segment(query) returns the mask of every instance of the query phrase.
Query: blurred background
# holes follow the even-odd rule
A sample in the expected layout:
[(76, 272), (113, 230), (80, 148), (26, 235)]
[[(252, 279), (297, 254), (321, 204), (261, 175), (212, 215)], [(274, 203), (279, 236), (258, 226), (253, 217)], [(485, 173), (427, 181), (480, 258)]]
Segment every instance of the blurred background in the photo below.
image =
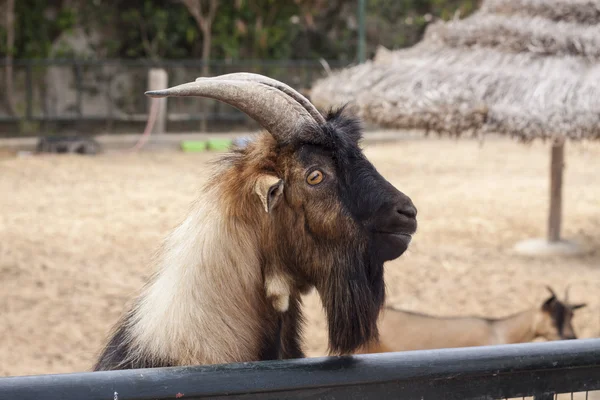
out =
[[(299, 89), (309, 89), (313, 80), (325, 74), (324, 65), (334, 68), (358, 62), (360, 57), (370, 57), (378, 45), (394, 48), (410, 46), (419, 40), (427, 23), (435, 19), (469, 14), (477, 4), (476, 0), (456, 0), (406, 1), (378, 0), (365, 1), (361, 9), (354, 0), (312, 0), (156, 1), (148, 0), (40, 1), (30, 0), (4, 1), (0, 3), (0, 56), (4, 61), (1, 66), (0, 135), (32, 135), (46, 133), (84, 130), (88, 133), (129, 132), (142, 129), (147, 118), (147, 99), (140, 95), (147, 87), (147, 73), (151, 66), (165, 68), (171, 84), (187, 82), (201, 75), (217, 75), (241, 70), (260, 73), (283, 80)], [(177, 100), (169, 103), (168, 126), (171, 131), (196, 129), (227, 130), (249, 121), (242, 114), (216, 102)], [(362, 27), (364, 35), (364, 48), (359, 47), (359, 34)]]
[[(233, 139), (255, 132), (258, 127), (240, 111), (212, 100), (181, 98), (152, 103), (143, 93), (150, 87), (174, 86), (200, 77), (243, 71), (260, 73), (284, 81), (311, 98), (321, 110), (348, 102), (365, 122), (365, 152), (384, 177), (413, 199), (419, 211), (419, 229), (407, 254), (386, 265), (387, 304), (441, 318), (467, 315), (497, 319), (542, 306), (550, 285), (561, 298), (569, 286), (571, 303), (588, 303), (572, 317), (578, 338), (600, 335), (600, 185), (597, 172), (600, 167), (600, 91), (599, 87), (600, 19), (593, 2), (562, 0), (280, 0), (103, 0), (75, 1), (0, 0), (0, 375), (19, 375), (89, 370), (109, 331), (152, 272), (151, 260), (163, 237), (182, 220), (208, 174), (209, 165)], [(306, 296), (305, 348), (309, 357), (326, 353), (326, 326), (317, 294)]]

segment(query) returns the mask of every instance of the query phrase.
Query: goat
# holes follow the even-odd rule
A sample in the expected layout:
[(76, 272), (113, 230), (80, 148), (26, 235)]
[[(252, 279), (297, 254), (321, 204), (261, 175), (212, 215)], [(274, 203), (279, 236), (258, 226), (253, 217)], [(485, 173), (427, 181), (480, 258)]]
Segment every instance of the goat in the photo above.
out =
[(544, 338), (548, 340), (577, 339), (571, 323), (574, 310), (584, 307), (585, 303), (572, 305), (568, 303), (568, 289), (566, 290), (564, 303), (560, 301), (552, 289), (548, 287), (551, 295), (541, 306), (500, 319), (491, 319), (471, 317), (444, 318), (410, 312), (385, 306), (379, 321), (380, 337), (379, 341), (370, 343), (358, 350), (356, 354), (405, 351), (412, 350), (478, 346), (529, 342), (537, 338)]
[(215, 169), (188, 216), (167, 238), (157, 256), (157, 270), (129, 310), (116, 325), (94, 368), (101, 370), (225, 363), (303, 357), (300, 341), (302, 325), (301, 296), (314, 287), (321, 297), (328, 321), (330, 354), (348, 354), (378, 337), (377, 320), (385, 299), (383, 264), (399, 257), (405, 252), (417, 227), (416, 209), (411, 200), (382, 177), (364, 155), (359, 145), (362, 136), (360, 122), (341, 108), (324, 116), (301, 94), (279, 81), (257, 74), (236, 73), (198, 80), (171, 88), (146, 93), (152, 97), (183, 96), (203, 96), (221, 101), (237, 108), (258, 122), (265, 130), (242, 146), (234, 147), (215, 164)]

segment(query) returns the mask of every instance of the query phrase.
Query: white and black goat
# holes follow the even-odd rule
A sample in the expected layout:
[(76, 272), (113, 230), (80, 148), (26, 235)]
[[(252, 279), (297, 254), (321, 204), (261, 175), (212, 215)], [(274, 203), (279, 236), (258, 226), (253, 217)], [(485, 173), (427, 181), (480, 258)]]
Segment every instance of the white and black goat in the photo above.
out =
[(539, 306), (503, 318), (495, 319), (472, 317), (443, 318), (386, 307), (380, 317), (379, 325), (380, 335), (379, 341), (364, 346), (356, 353), (374, 353), (429, 349), (493, 345), (530, 342), (538, 338), (549, 340), (577, 339), (572, 323), (573, 312), (586, 304), (569, 304), (567, 288), (564, 300), (560, 301), (552, 289), (548, 288), (552, 295)]
[(404, 254), (416, 229), (416, 210), (410, 199), (385, 180), (365, 157), (359, 147), (361, 129), (357, 120), (339, 111), (323, 117), (307, 99), (285, 84), (261, 75), (238, 73), (198, 80), (168, 89), (147, 93), (153, 97), (178, 96), (202, 96), (225, 102), (248, 114), (266, 130), (243, 148), (237, 148), (221, 159), (189, 215), (167, 238), (157, 260), (157, 271), (130, 310), (117, 325), (96, 365), (96, 370), (221, 363), (303, 357), (300, 342), (302, 322), (300, 295), (315, 286), (320, 295), (328, 318), (329, 344), (331, 354), (347, 354), (378, 337), (377, 320), (384, 301), (383, 263)]

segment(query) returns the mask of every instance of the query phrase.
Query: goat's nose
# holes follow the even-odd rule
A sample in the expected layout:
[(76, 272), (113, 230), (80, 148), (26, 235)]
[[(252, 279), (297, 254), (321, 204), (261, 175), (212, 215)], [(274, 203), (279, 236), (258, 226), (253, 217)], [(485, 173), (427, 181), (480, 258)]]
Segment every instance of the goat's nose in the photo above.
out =
[(400, 214), (410, 218), (415, 219), (417, 215), (417, 210), (415, 206), (413, 205), (412, 201), (408, 200), (398, 204), (396, 207), (396, 211)]

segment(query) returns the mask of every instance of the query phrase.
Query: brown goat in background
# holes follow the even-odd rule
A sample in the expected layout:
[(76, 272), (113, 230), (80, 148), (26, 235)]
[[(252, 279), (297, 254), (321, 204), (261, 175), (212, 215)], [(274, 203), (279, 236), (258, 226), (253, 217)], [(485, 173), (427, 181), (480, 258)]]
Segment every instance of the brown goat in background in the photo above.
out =
[(568, 304), (568, 289), (564, 301), (560, 301), (552, 289), (548, 287), (551, 295), (542, 305), (504, 318), (492, 319), (473, 317), (437, 317), (386, 307), (380, 317), (379, 324), (380, 336), (379, 341), (363, 346), (357, 353), (374, 353), (429, 349), (493, 345), (530, 342), (537, 338), (543, 338), (547, 340), (576, 339), (572, 324), (573, 311), (585, 306), (585, 304)]
[(153, 97), (176, 96), (201, 96), (220, 100), (242, 110), (267, 130), (242, 148), (237, 148), (217, 162), (215, 170), (186, 219), (168, 236), (157, 259), (157, 271), (129, 311), (115, 328), (108, 343), (95, 366), (96, 370), (239, 362), (304, 356), (300, 344), (302, 320), (300, 295), (315, 287), (323, 302), (328, 321), (330, 351), (334, 354), (347, 354), (378, 337), (377, 320), (385, 298), (383, 264), (400, 256), (407, 248), (416, 229), (416, 210), (410, 199), (385, 180), (365, 157), (360, 148), (361, 128), (357, 120), (339, 111), (323, 117), (308, 100), (287, 85), (260, 75), (240, 73), (209, 78), (150, 93)]

